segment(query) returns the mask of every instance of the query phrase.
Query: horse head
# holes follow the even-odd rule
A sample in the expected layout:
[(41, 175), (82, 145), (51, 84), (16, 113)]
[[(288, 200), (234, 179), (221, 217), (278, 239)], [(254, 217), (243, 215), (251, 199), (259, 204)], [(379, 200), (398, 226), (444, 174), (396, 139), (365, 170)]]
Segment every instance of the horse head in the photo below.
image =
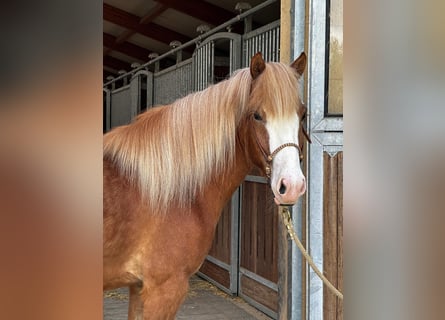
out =
[(303, 52), (290, 66), (279, 63), (265, 63), (259, 52), (251, 59), (250, 70), (252, 82), (246, 119), (246, 126), (250, 139), (247, 143), (251, 160), (269, 179), (271, 188), (275, 197), (275, 202), (279, 205), (294, 204), (306, 189), (306, 179), (301, 170), (300, 163), (304, 138), (309, 138), (303, 127), (303, 122), (306, 112), (306, 108), (299, 97), (299, 80), (306, 66), (306, 56)]

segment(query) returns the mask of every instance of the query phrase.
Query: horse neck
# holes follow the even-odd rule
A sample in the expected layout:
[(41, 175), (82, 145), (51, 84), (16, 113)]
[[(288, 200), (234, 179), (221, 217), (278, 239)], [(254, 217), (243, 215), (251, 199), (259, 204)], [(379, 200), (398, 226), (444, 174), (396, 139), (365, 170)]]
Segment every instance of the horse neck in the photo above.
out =
[(204, 188), (205, 192), (198, 196), (197, 202), (203, 213), (202, 218), (212, 225), (216, 225), (222, 212), (224, 205), (228, 202), (235, 191), (253, 167), (244, 150), (243, 145), (237, 138), (236, 147), (235, 160), (231, 166), (226, 167), (223, 171), (218, 174), (214, 174), (208, 185)]

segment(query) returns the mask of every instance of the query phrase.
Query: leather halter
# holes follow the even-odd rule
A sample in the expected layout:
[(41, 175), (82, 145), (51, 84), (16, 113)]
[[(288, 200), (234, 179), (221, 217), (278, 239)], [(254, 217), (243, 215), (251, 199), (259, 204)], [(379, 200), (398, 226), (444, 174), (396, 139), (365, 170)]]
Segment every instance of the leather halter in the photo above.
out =
[[(303, 152), (302, 147), (301, 147), (295, 143), (289, 142), (290, 143), (285, 143), (276, 148), (273, 152), (269, 154), (264, 150), (266, 150), (261, 143), (258, 138), (258, 136), (255, 126), (254, 128), (256, 141), (264, 157), (266, 162), (265, 171), (266, 176), (270, 181), (271, 175), (271, 166), (274, 158), (277, 154), (278, 152), (287, 147), (294, 147), (298, 150), (300, 162), (301, 161), (303, 160)], [(300, 126), (301, 130), (302, 130), (303, 134), (308, 141), (310, 143), (311, 143), (311, 139), (310, 139), (309, 135), (304, 128), (305, 127)]]
[(271, 165), (273, 161), (273, 159), (276, 155), (278, 152), (287, 147), (294, 147), (298, 150), (299, 154), (300, 162), (303, 158), (303, 154), (302, 150), (297, 144), (293, 143), (285, 143), (276, 148), (273, 152), (266, 157), (266, 167), (265, 169), (267, 178), (270, 179), (271, 175)]
[(258, 145), (264, 157), (266, 162), (265, 173), (267, 178), (270, 179), (271, 175), (271, 165), (275, 156), (276, 156), (278, 152), (287, 147), (294, 147), (298, 150), (299, 154), (300, 162), (303, 158), (303, 153), (301, 148), (296, 143), (288, 142), (290, 143), (285, 143), (276, 148), (271, 154), (267, 153), (258, 138), (258, 135), (255, 128), (254, 127), (255, 133), (255, 138)]

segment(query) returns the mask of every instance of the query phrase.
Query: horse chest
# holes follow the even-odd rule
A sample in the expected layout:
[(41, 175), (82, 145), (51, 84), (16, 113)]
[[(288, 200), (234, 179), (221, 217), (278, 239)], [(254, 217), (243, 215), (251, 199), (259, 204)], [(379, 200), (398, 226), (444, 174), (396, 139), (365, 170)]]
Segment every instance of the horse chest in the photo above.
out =
[(187, 273), (193, 273), (198, 268), (208, 251), (210, 247), (213, 235), (213, 231), (211, 227), (202, 226), (202, 222), (197, 220), (191, 215), (185, 215), (181, 217), (169, 217), (163, 220), (156, 229), (156, 234), (151, 238), (156, 240), (156, 245), (150, 245), (150, 260), (154, 263), (156, 268), (166, 269), (170, 266), (174, 266), (174, 269), (178, 269), (178, 264)]

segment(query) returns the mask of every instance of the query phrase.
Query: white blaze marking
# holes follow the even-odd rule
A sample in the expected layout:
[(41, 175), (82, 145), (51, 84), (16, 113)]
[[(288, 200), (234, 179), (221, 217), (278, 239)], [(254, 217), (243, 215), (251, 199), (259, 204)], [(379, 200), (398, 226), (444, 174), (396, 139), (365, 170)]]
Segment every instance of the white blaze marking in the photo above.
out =
[[(300, 191), (305, 180), (300, 167), (299, 154), (299, 150), (294, 147), (286, 147), (275, 155), (272, 164), (271, 186), (277, 200), (282, 203), (288, 201), (295, 202), (300, 194)], [(269, 136), (269, 140), (270, 152), (272, 152), (281, 145), (291, 142), (298, 145), (298, 140), (299, 120), (297, 114), (283, 121), (282, 119), (267, 121), (266, 126)], [(284, 196), (280, 194), (279, 190), (282, 179), (285, 179), (291, 186), (286, 192)]]

